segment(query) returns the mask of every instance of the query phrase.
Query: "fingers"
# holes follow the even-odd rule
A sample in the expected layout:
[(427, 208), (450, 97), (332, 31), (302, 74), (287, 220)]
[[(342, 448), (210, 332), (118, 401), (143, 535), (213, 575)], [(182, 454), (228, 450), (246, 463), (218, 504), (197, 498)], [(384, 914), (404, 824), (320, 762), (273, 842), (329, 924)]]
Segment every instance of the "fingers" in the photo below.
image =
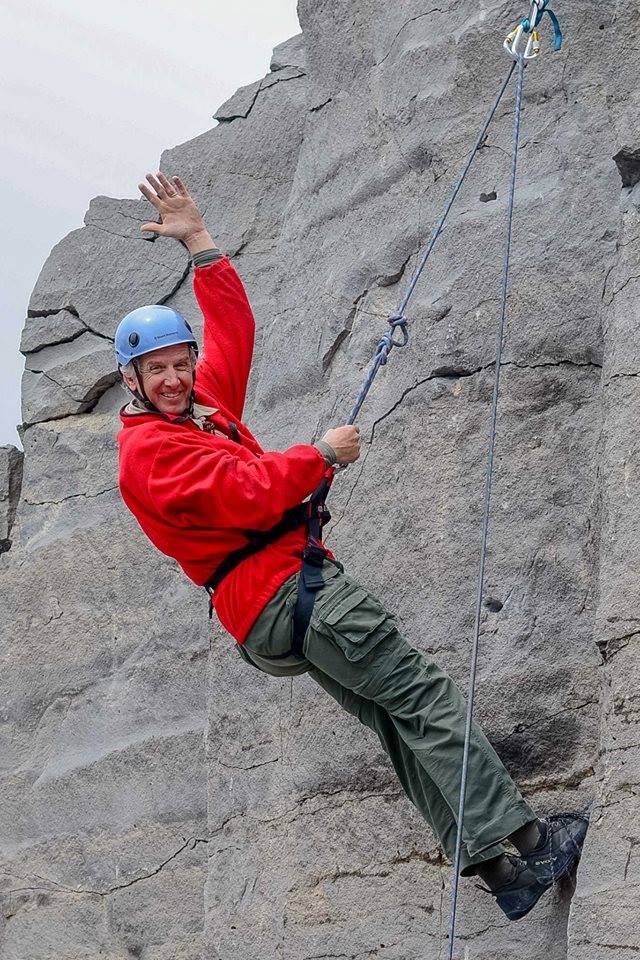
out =
[(143, 183), (139, 183), (138, 186), (141, 192), (144, 196), (157, 210), (161, 210), (162, 205), (157, 195), (151, 190)]
[(183, 181), (177, 176), (173, 176), (173, 182), (179, 194), (184, 197), (190, 197), (189, 193)]
[(141, 232), (151, 232), (159, 234), (163, 233), (162, 224), (151, 222), (143, 224), (140, 228)]
[(176, 191), (174, 186), (163, 173), (159, 172), (157, 175), (157, 178), (160, 182), (163, 188), (164, 192), (167, 197), (171, 197), (175, 195)]
[(190, 197), (189, 193), (183, 181), (178, 177), (173, 177), (171, 182), (163, 173), (159, 172), (155, 175), (150, 173), (146, 175), (146, 179), (153, 189), (152, 191), (146, 184), (142, 183), (138, 184), (140, 190), (147, 199), (160, 211), (162, 205), (159, 201), (165, 201), (177, 195), (186, 198)]
[[(151, 173), (147, 173), (147, 179), (161, 200), (165, 200), (167, 196), (166, 192), (159, 179)], [(158, 176), (161, 177), (164, 175), (160, 173)]]

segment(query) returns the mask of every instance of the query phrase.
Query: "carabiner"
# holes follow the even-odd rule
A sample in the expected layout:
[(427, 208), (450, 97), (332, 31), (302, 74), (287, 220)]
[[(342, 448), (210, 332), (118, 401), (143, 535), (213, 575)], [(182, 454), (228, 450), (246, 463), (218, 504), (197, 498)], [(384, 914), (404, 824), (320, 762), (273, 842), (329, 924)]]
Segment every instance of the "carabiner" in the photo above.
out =
[[(517, 61), (522, 57), (525, 61), (532, 60), (538, 57), (540, 53), (540, 47), (539, 34), (535, 28), (530, 34), (525, 27), (526, 21), (523, 21), (507, 36), (503, 44), (504, 49), (513, 59)], [(523, 51), (520, 50), (520, 46), (523, 36), (527, 36), (527, 41)]]
[[(511, 32), (504, 41), (503, 47), (510, 56), (517, 61), (521, 56), (526, 60), (536, 59), (540, 52), (540, 42), (537, 28), (546, 12), (552, 23), (554, 32), (554, 48), (557, 52), (561, 49), (563, 38), (557, 16), (549, 7), (550, 0), (531, 0), (529, 16), (521, 21)], [(527, 37), (527, 42), (522, 53), (521, 47), (523, 35)]]
[(532, 32), (539, 24), (542, 18), (544, 11), (548, 4), (549, 0), (531, 0), (531, 7), (529, 16), (526, 21), (523, 21), (523, 25), (527, 32)]

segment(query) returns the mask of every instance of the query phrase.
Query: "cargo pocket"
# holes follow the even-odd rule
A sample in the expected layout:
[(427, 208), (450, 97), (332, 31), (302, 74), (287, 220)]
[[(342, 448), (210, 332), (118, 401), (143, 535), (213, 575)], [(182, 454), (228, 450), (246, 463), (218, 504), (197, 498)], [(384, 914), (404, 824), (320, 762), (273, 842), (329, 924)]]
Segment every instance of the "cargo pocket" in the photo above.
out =
[(368, 591), (351, 581), (342, 581), (339, 589), (325, 597), (318, 597), (312, 620), (314, 628), (320, 633), (330, 638), (341, 649), (348, 661), (359, 661), (375, 648), (377, 644), (395, 629), (394, 619)]

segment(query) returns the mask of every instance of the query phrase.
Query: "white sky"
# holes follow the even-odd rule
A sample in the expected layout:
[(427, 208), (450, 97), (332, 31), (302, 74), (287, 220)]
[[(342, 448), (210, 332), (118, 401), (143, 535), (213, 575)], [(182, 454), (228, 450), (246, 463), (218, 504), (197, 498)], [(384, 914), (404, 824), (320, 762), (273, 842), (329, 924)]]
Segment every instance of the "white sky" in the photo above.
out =
[(0, 444), (19, 443), (14, 427), (19, 421), (20, 378), (23, 364), (18, 345), (31, 290), (52, 245), (81, 224), (92, 196), (134, 197), (144, 172), (155, 169), (162, 150), (198, 135), (213, 125), (212, 113), (238, 88), (267, 73), (272, 47), (299, 32), (295, 0), (235, 0), (232, 4), (218, 0), (111, 0), (107, 5), (90, 0), (0, 0), (0, 207), (3, 225), (0, 243)]

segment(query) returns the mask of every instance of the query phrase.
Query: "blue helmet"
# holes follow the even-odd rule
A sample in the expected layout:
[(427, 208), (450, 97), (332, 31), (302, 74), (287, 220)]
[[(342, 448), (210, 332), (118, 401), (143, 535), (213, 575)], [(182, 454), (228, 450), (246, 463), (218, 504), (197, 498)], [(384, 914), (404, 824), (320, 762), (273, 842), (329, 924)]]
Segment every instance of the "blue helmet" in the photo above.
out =
[(177, 311), (162, 305), (146, 305), (129, 312), (120, 322), (115, 333), (115, 352), (119, 366), (124, 366), (136, 358), (163, 347), (186, 343), (193, 345), (197, 353), (197, 342), (189, 324)]

